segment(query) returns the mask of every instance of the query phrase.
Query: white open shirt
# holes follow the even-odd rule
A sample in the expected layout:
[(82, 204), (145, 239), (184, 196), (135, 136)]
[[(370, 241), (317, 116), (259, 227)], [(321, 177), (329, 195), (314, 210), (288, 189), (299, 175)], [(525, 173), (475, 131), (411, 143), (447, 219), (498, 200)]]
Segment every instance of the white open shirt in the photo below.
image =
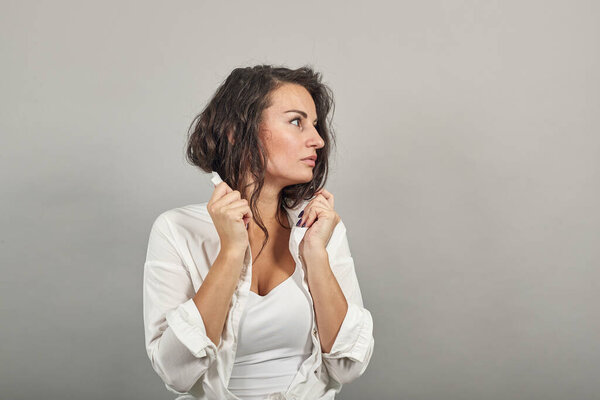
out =
[[(143, 315), (145, 334), (145, 346), (153, 368), (163, 381), (168, 390), (179, 395), (175, 400), (192, 399), (210, 400), (215, 399), (239, 400), (227, 387), (235, 358), (240, 319), (248, 301), (252, 272), (252, 256), (248, 245), (244, 258), (242, 271), (231, 301), (220, 342), (217, 347), (207, 336), (202, 316), (192, 300), (220, 251), (220, 239), (204, 202), (171, 209), (158, 216), (151, 227), (143, 276)], [(313, 306), (312, 340), (314, 345), (311, 356), (303, 363), (287, 391), (270, 394), (266, 399), (333, 399), (344, 383), (351, 382), (363, 374), (371, 358), (374, 346), (373, 321), (370, 312), (364, 307), (344, 224), (339, 221), (326, 247), (331, 268), (347, 300), (348, 310), (330, 352), (322, 354), (314, 310), (306, 276), (306, 269), (299, 256), (298, 246), (308, 228), (297, 227), (298, 214), (310, 202), (306, 200), (293, 209), (286, 208), (292, 226), (289, 247), (292, 257), (302, 265), (302, 288)]]

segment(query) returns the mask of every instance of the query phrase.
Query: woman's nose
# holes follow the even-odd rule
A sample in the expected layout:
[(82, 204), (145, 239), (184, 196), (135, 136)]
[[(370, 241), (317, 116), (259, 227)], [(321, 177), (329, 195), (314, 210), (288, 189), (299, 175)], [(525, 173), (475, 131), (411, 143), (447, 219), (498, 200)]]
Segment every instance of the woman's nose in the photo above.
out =
[(324, 146), (324, 141), (320, 135), (316, 127), (313, 127), (314, 132), (316, 135), (316, 139), (318, 142), (319, 143), (318, 148), (320, 148)]

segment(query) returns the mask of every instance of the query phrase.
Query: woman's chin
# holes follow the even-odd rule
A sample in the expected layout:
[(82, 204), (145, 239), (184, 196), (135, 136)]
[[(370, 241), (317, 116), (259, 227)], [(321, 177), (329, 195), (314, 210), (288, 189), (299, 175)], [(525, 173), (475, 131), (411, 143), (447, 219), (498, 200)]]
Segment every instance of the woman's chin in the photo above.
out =
[(296, 181), (296, 184), (301, 184), (310, 182), (313, 178), (313, 175), (310, 171), (308, 174), (304, 174), (304, 176), (300, 176), (293, 180)]

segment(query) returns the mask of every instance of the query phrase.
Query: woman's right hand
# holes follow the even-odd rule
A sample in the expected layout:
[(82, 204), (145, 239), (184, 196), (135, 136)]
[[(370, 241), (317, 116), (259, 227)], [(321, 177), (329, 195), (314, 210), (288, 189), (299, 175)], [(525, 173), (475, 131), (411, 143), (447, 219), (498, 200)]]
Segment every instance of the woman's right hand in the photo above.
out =
[(221, 251), (228, 251), (244, 253), (249, 243), (248, 235), (246, 225), (252, 218), (252, 214), (247, 200), (241, 198), (240, 192), (229, 187), (226, 182), (222, 182), (216, 185), (210, 200), (207, 205), (207, 209), (212, 219), (221, 241)]

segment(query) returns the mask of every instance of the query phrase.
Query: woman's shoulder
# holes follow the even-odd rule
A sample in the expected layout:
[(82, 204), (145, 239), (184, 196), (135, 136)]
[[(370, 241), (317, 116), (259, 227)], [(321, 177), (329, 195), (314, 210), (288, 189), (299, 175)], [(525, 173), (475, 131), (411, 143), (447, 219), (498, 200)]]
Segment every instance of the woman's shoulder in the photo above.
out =
[(173, 223), (179, 221), (186, 221), (191, 219), (196, 220), (203, 220), (208, 222), (212, 222), (212, 218), (210, 216), (208, 212), (207, 207), (208, 202), (204, 202), (202, 203), (190, 204), (169, 209), (162, 212), (158, 215), (157, 219), (166, 219)]
[(157, 217), (155, 223), (167, 225), (170, 230), (180, 233), (188, 233), (217, 234), (211, 217), (207, 209), (208, 202), (204, 202), (175, 207), (161, 212)]

